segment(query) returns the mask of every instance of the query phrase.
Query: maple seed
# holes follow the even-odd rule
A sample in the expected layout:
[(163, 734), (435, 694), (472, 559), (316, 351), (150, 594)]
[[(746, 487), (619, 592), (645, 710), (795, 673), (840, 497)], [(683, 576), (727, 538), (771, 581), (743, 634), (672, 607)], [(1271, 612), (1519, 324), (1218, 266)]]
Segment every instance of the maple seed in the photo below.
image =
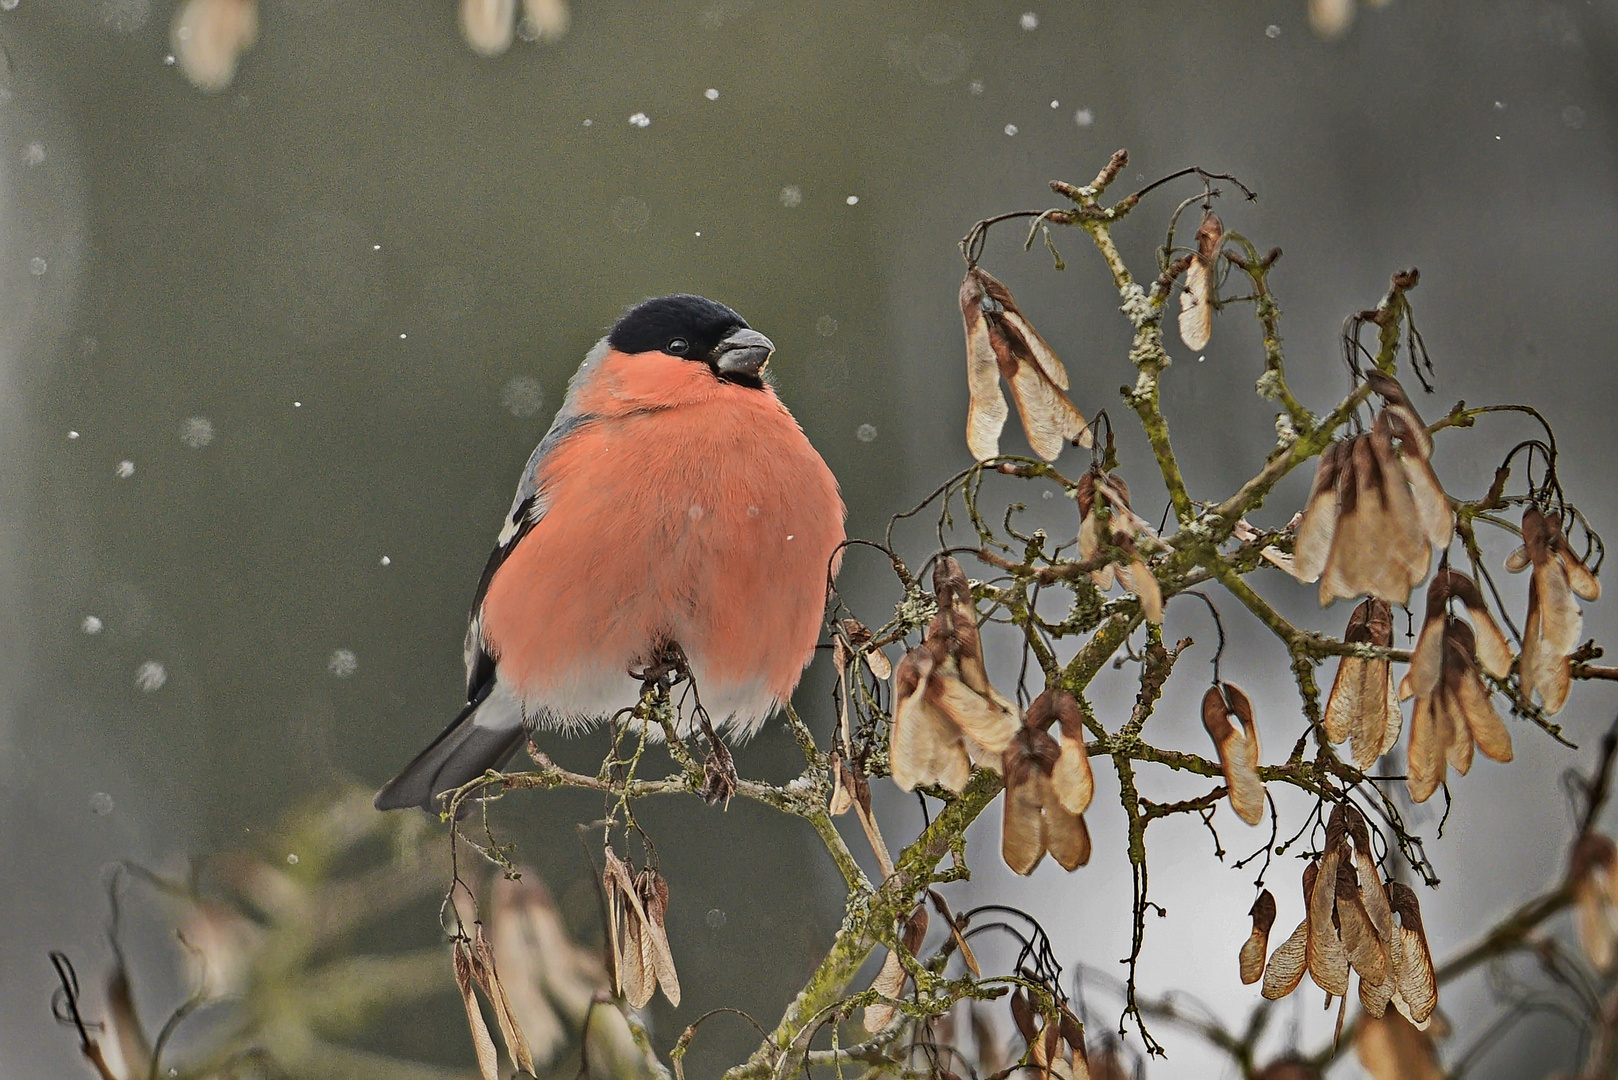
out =
[(171, 46), (181, 71), (192, 84), (207, 92), (222, 92), (233, 81), (241, 54), (253, 47), (258, 31), (258, 0), (188, 0), (176, 11), (171, 28)]
[(1444, 1074), (1430, 1033), (1420, 1030), (1397, 1012), (1361, 1020), (1355, 1042), (1355, 1051), (1360, 1063), (1373, 1080), (1443, 1080)]
[(1600, 583), (1571, 549), (1555, 516), (1549, 517), (1530, 505), (1522, 518), (1523, 546), (1508, 558), (1507, 567), (1515, 572), (1532, 565), (1520, 671), (1521, 695), (1528, 700), (1537, 692), (1547, 714), (1557, 713), (1565, 703), (1571, 684), (1571, 655), (1578, 647), (1583, 630), (1582, 613), (1574, 594), (1592, 602), (1600, 597)]
[(1385, 402), (1368, 433), (1333, 443), (1320, 457), (1311, 491), (1297, 529), (1291, 565), (1277, 561), (1300, 581), (1319, 582), (1319, 602), (1323, 607), (1338, 599), (1369, 595), (1397, 604), (1406, 604), (1415, 585), (1428, 575), (1433, 549), (1444, 551), (1453, 535), (1454, 514), (1430, 464), (1431, 438), (1397, 381), (1374, 370), (1366, 380)]
[(1266, 889), (1260, 893), (1250, 911), (1253, 922), (1252, 930), (1249, 937), (1242, 947), (1239, 956), (1241, 981), (1245, 984), (1257, 983), (1263, 976), (1268, 945), (1268, 938), (1276, 916), (1276, 903), (1273, 895)]
[(1574, 891), (1577, 935), (1582, 949), (1593, 967), (1602, 972), (1610, 972), (1618, 955), (1618, 850), (1611, 839), (1599, 833), (1590, 832), (1581, 837), (1574, 849), (1569, 875)]
[(516, 11), (516, 0), (461, 0), (459, 16), (463, 38), (474, 51), (485, 57), (496, 57), (507, 51), (512, 43), (515, 29)]
[(879, 679), (885, 680), (891, 677), (892, 666), (885, 654), (873, 645), (874, 636), (870, 629), (855, 619), (850, 617), (842, 619), (840, 624), (852, 648), (858, 651), (874, 676)]
[(944, 556), (934, 566), (934, 589), (939, 609), (927, 628), (923, 644), (907, 653), (894, 670), (894, 706), (890, 732), (890, 767), (893, 780), (904, 790), (936, 783), (958, 793), (967, 785), (974, 762), (998, 769), (1001, 756), (1019, 727), (1016, 706), (997, 691), (987, 678), (969, 581), (956, 560)]
[(1074, 814), (1082, 814), (1088, 807), (1094, 794), (1094, 780), (1084, 736), (1083, 712), (1075, 696), (1066, 690), (1046, 688), (1029, 706), (1025, 716), (1025, 724), (1029, 727), (1048, 731), (1053, 723), (1057, 726), (1061, 739), (1060, 755), (1051, 776), (1051, 783), (1063, 808)]
[[(891, 949), (871, 988), (886, 999), (899, 999), (903, 995), (908, 976), (897, 952)], [(904, 924), (901, 934), (901, 946), (913, 959), (919, 955), (927, 931), (929, 919), (924, 905), (918, 904)], [(888, 1028), (899, 1011), (888, 1001), (878, 1001), (866, 1007), (863, 1016), (863, 1023), (867, 1031), (874, 1034)]]
[[(1332, 744), (1352, 740), (1353, 761), (1359, 769), (1368, 769), (1396, 743), (1401, 729), (1401, 715), (1389, 660), (1346, 655), (1342, 658), (1324, 710), (1323, 727)], [(1390, 647), (1394, 638), (1391, 605), (1385, 600), (1369, 597), (1354, 609), (1344, 636), (1345, 643)]]
[(1186, 281), (1180, 297), (1181, 310), (1178, 321), (1179, 333), (1184, 344), (1194, 352), (1205, 349), (1211, 337), (1211, 325), (1217, 281), (1217, 258), (1224, 236), (1224, 228), (1218, 216), (1207, 210), (1196, 235), (1197, 249), (1186, 270)]
[(1161, 626), (1163, 615), (1163, 602), (1159, 584), (1140, 552), (1142, 547), (1159, 549), (1160, 543), (1152, 527), (1131, 511), (1127, 484), (1121, 478), (1093, 467), (1078, 480), (1075, 493), (1080, 513), (1080, 526), (1077, 538), (1080, 560), (1093, 564), (1102, 557), (1104, 544), (1116, 553), (1103, 564), (1090, 571), (1092, 582), (1102, 591), (1110, 590), (1115, 580), (1138, 597), (1143, 615), (1148, 622)]
[[(1509, 651), (1502, 633), (1482, 605), (1482, 599), (1471, 579), (1454, 571), (1440, 571), (1428, 588), (1426, 618), (1411, 657), (1410, 668), (1400, 685), (1401, 697), (1414, 697), (1408, 753), (1407, 786), (1414, 802), (1426, 801), (1443, 781), (1449, 765), (1463, 775), (1470, 770), (1474, 746), (1495, 761), (1511, 761), (1513, 754), (1509, 733), (1495, 710), (1479, 673), (1479, 662), (1499, 677), (1509, 663)], [(1462, 599), (1479, 630), (1447, 612), (1451, 596)]]
[(966, 443), (979, 461), (999, 456), (999, 438), (1009, 411), (999, 385), (1002, 376), (1010, 386), (1030, 446), (1044, 460), (1054, 461), (1068, 441), (1088, 447), (1093, 438), (1085, 419), (1067, 398), (1068, 376), (1060, 360), (1023, 315), (1006, 287), (976, 265), (968, 270), (959, 292), (966, 343), (970, 398)]
[(614, 959), (614, 986), (635, 1009), (643, 1008), (660, 986), (671, 1004), (678, 1005), (681, 995), (665, 928), (668, 893), (666, 882), (651, 868), (644, 868), (637, 874), (608, 847), (604, 854), (603, 886), (606, 897), (610, 956)]
[(1395, 966), (1396, 992), (1393, 1003), (1417, 1028), (1424, 1028), (1437, 1006), (1436, 978), (1416, 895), (1408, 886), (1396, 881), (1387, 884), (1391, 908), (1400, 919), (1398, 953), (1399, 959)]
[(1005, 786), (1002, 855), (1008, 867), (1021, 876), (1030, 874), (1048, 851), (1066, 870), (1072, 871), (1089, 860), (1092, 844), (1082, 815), (1066, 809), (1057, 795), (1051, 779), (1062, 750), (1053, 737), (1036, 727), (1024, 725), (1002, 755)]
[(1216, 747), (1226, 782), (1230, 804), (1240, 818), (1250, 825), (1255, 825), (1262, 819), (1265, 803), (1265, 791), (1257, 772), (1260, 755), (1259, 739), (1249, 699), (1240, 689), (1229, 683), (1220, 683), (1211, 687), (1204, 696), (1202, 706), (1203, 722)]

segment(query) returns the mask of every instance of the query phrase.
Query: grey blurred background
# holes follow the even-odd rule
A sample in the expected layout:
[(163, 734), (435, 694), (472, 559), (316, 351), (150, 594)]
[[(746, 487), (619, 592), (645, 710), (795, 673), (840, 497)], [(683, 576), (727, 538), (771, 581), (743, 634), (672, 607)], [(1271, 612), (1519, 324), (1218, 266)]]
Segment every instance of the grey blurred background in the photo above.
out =
[[(1610, 270), (1618, 238), (1618, 3), (1393, 0), (1330, 40), (1310, 31), (1304, 2), (793, 3), (765, 0), (580, 1), (565, 37), (482, 60), (461, 41), (450, 0), (263, 0), (260, 39), (225, 92), (200, 93), (170, 63), (168, 0), (5, 0), (0, 10), (0, 606), (0, 1073), (78, 1076), (73, 1039), (50, 1022), (48, 948), (71, 948), (89, 973), (104, 957), (104, 864), (249, 844), (291, 807), (348, 779), (378, 785), (451, 715), (459, 700), (465, 607), (519, 470), (584, 352), (626, 304), (664, 291), (700, 291), (732, 305), (777, 342), (777, 386), (844, 485), (851, 535), (875, 536), (889, 517), (966, 461), (956, 240), (979, 216), (1051, 205), (1049, 178), (1085, 182), (1118, 146), (1133, 156), (1122, 187), (1192, 164), (1240, 175), (1260, 201), (1223, 200), (1226, 225), (1287, 252), (1274, 275), (1294, 389), (1318, 409), (1346, 388), (1336, 346), (1343, 315), (1376, 302), (1395, 268), (1423, 269), (1414, 304), (1439, 371), (1430, 415), (1458, 400), (1532, 401), (1559, 427), (1565, 485), (1600, 528), (1618, 519), (1607, 471), (1618, 437), (1610, 418), (1618, 320)], [(681, 1010), (653, 1009), (659, 1046), (702, 1011), (725, 1003), (773, 1019), (816, 961), (840, 919), (840, 890), (810, 831), (740, 801), (726, 813), (670, 801), (645, 812), (674, 892), (669, 924), (688, 990)], [(1570, 819), (1557, 777), (1588, 754), (1615, 706), (1610, 690), (1580, 687), (1562, 718), (1581, 756), (1514, 722), (1518, 761), (1462, 778), (1445, 840), (1430, 848), (1445, 885), (1422, 901), (1440, 958), (1559, 873)], [(1141, 975), (1147, 989), (1190, 988), (1238, 1021), (1258, 995), (1234, 980), (1252, 874), (1221, 867), (1198, 823), (1154, 826), (1153, 889), (1169, 916), (1151, 921)], [(1250, 314), (1222, 312), (1205, 358), (1174, 353), (1163, 396), (1194, 495), (1219, 498), (1252, 472), (1273, 441), (1272, 409), (1250, 392), (1262, 363)], [(1080, 408), (1119, 415), (1129, 329), (1082, 233), (1059, 234), (1066, 272), (1004, 232), (984, 256), (1068, 363)], [(1129, 882), (1115, 798), (1099, 769), (1094, 862), (1070, 877), (1051, 865), (1018, 882), (996, 865), (997, 810), (975, 830), (975, 878), (962, 900), (1019, 902), (1044, 918), (1065, 959), (1112, 970), (1127, 951)], [(587, 869), (571, 826), (595, 811), (589, 800), (533, 795), (503, 805), (499, 820), (558, 895), (588, 909)], [(1235, 632), (1225, 671), (1254, 695), (1271, 757), (1300, 730), (1282, 656), (1215, 593)], [(1501, 453), (1529, 430), (1505, 419), (1441, 441), (1437, 465), (1452, 493), (1480, 492)], [(464, 1023), (451, 1000), (367, 1038), (446, 1065), (471, 1065)], [(1571, 1063), (1565, 1027), (1526, 1026), (1477, 1075), (1540, 1076)], [(1203, 749), (1194, 710), (1206, 648), (1188, 655), (1153, 724), (1161, 741)], [(1177, 195), (1165, 192), (1118, 231), (1126, 257), (1145, 270)], [(884, 620), (894, 593), (872, 560), (851, 557), (842, 584), (871, 621)], [(739, 751), (743, 773), (791, 776), (796, 748), (777, 730)], [(1340, 631), (1347, 607), (1316, 615), (1311, 592), (1271, 575), (1260, 587), (1294, 617)], [(706, 1076), (752, 1044), (741, 1024), (704, 1033), (688, 1064)], [(1330, 1017), (1289, 1001), (1274, 1038), (1312, 1049), (1329, 1036)], [(1172, 1055), (1153, 1076), (1220, 1076), (1219, 1059), (1160, 1029)], [(1478, 977), (1443, 998), (1463, 1037), (1490, 1015), (1489, 989)], [(1152, 517), (1163, 504), (1138, 438), (1124, 436), (1124, 472)], [(817, 730), (830, 729), (828, 678), (816, 667), (799, 700)], [(1295, 863), (1272, 871), (1283, 934), (1298, 918)], [(1307, 478), (1297, 478), (1258, 516), (1278, 524), (1300, 504)], [(1171, 605), (1169, 632), (1209, 638), (1205, 613)], [(913, 801), (885, 799), (891, 838), (918, 824)], [(1095, 698), (1115, 723), (1131, 692), (1120, 673)], [(430, 907), (398, 922), (400, 938), (432, 939)], [(599, 761), (599, 743), (552, 743), (566, 763)], [(1587, 611), (1587, 632), (1609, 639), (1618, 623), (1601, 604)], [(1071, 508), (1055, 503), (1033, 515), (1071, 533)], [(1147, 795), (1195, 791), (1147, 772)], [(1245, 854), (1252, 840), (1223, 817), (1226, 846)]]

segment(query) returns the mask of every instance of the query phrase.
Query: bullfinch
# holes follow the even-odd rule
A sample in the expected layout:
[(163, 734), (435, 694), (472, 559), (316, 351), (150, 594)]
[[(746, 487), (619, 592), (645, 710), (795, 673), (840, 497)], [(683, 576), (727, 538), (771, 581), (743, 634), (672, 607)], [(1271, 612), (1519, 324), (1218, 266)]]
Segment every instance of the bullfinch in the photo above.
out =
[(627, 312), (591, 350), (570, 382), (564, 404), (525, 466), (512, 504), (476, 590), (465, 640), (468, 703), (444, 731), (375, 796), (376, 808), (443, 809), (439, 797), (507, 762), (535, 727), (578, 730), (637, 704), (645, 674), (677, 649), (706, 711), (721, 729), (748, 738), (791, 695), (819, 639), (829, 579), (840, 557), (845, 513), (837, 482), (764, 375), (774, 344), (725, 305), (690, 294), (647, 300)]

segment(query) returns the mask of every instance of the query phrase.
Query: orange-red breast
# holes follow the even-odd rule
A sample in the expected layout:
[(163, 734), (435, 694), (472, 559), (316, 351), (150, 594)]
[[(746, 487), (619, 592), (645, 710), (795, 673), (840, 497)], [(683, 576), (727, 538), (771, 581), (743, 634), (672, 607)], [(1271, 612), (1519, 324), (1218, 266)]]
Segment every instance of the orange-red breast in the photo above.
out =
[(447, 729), (375, 797), (379, 810), (416, 806), (437, 812), (441, 795), (507, 762), (533, 727), (579, 728), (635, 705), (642, 686), (631, 673), (657, 664), (672, 643), (682, 649), (703, 705), (720, 728), (748, 737), (790, 696), (819, 639), (829, 572), (835, 573), (845, 511), (831, 472), (763, 375), (774, 345), (725, 305), (687, 294), (648, 300), (627, 312), (588, 354), (547, 434), (530, 458), (475, 595), (465, 645), (468, 703)]

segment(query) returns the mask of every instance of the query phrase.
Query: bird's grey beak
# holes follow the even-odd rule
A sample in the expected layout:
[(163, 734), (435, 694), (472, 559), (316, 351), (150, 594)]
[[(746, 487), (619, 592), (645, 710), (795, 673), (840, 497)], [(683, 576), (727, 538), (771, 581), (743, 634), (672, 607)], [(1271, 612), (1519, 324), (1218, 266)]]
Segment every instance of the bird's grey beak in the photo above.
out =
[(737, 329), (719, 342), (713, 354), (715, 368), (721, 376), (739, 376), (756, 379), (776, 347), (767, 337), (751, 329)]

